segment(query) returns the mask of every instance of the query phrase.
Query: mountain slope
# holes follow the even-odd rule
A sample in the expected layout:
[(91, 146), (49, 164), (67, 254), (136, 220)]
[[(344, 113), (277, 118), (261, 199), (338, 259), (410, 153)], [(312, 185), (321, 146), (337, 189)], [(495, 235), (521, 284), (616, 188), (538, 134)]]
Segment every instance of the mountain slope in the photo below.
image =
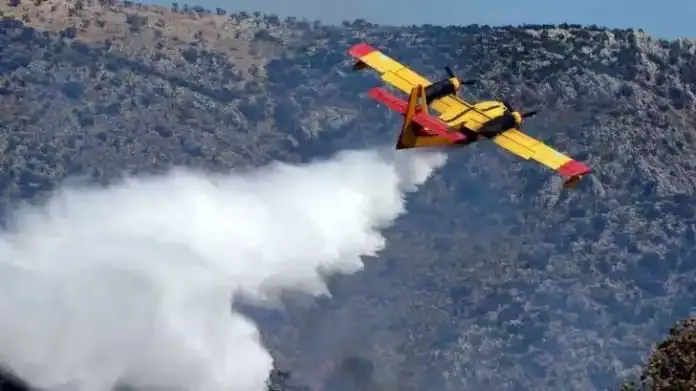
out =
[(278, 159), (297, 161), (347, 148), (393, 144), (398, 119), (361, 94), (377, 82), (375, 76), (351, 73), (345, 49), (363, 39), (432, 79), (444, 77), (444, 65), (482, 82), (462, 93), (471, 98), (507, 97), (515, 107), (543, 107), (543, 112), (529, 121), (524, 130), (592, 165), (596, 173), (575, 192), (559, 192), (550, 172), (484, 144), (451, 153), (450, 161), (410, 203), (412, 211), (389, 234), (389, 248), (360, 275), (332, 280), (333, 298), (311, 306), (293, 305), (284, 313), (248, 309), (260, 321), (280, 367), (292, 370), (296, 381), (318, 390), (327, 382), (348, 382), (336, 373), (371, 367), (369, 387), (396, 389), (519, 389), (590, 390), (616, 385), (630, 367), (642, 364), (654, 342), (677, 320), (688, 316), (694, 296), (694, 189), (696, 145), (694, 139), (696, 69), (694, 41), (657, 41), (639, 31), (559, 26), (486, 27), (381, 27), (358, 21), (338, 27), (272, 17), (177, 11), (122, 3), (56, 0), (3, 3), (0, 33), (0, 131), (4, 206), (23, 198), (39, 199), (69, 173), (106, 181), (128, 171), (158, 170), (176, 163), (220, 169)]

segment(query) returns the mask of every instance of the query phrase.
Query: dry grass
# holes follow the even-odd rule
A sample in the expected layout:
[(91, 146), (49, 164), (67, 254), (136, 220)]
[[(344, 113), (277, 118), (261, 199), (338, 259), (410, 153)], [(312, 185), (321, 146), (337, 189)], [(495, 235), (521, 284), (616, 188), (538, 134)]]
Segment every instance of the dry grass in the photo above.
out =
[(57, 32), (69, 28), (75, 28), (77, 40), (87, 43), (102, 43), (108, 41), (112, 42), (111, 50), (132, 56), (148, 56), (158, 52), (176, 59), (181, 50), (189, 48), (193, 42), (200, 49), (210, 50), (225, 54), (235, 64), (235, 68), (242, 72), (242, 76), (250, 77), (249, 70), (254, 65), (262, 66), (268, 51), (254, 52), (251, 47), (251, 40), (256, 29), (248, 20), (238, 21), (225, 15), (218, 15), (214, 13), (174, 12), (168, 7), (154, 5), (128, 4), (121, 2), (103, 3), (93, 0), (23, 0), (18, 6), (11, 6), (11, 0), (3, 0), (0, 4), (0, 14), (24, 21), (24, 23), (41, 31)]

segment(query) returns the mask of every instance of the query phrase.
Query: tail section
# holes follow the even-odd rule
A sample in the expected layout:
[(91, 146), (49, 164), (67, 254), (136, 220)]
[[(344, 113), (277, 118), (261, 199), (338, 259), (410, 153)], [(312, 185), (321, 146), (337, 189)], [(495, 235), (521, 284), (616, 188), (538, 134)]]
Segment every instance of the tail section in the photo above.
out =
[(417, 109), (424, 111), (427, 116), (427, 106), (425, 103), (425, 96), (423, 87), (419, 85), (413, 89), (409, 97), (400, 134), (397, 140), (396, 149), (414, 148), (417, 144), (418, 139), (423, 128), (421, 125), (413, 121), (413, 117), (415, 116)]
[(369, 91), (369, 96), (404, 116), (404, 121), (396, 145), (396, 149), (401, 149), (458, 144), (463, 143), (467, 138), (462, 133), (450, 131), (447, 125), (438, 119), (429, 115), (425, 97), (424, 87), (420, 84), (412, 89), (407, 102), (377, 86)]

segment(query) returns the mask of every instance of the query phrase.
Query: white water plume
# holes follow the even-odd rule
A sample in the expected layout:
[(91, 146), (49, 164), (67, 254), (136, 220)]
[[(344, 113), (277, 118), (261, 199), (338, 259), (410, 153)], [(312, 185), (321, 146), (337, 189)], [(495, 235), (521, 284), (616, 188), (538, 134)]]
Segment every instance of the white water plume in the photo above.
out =
[(404, 212), (404, 192), (412, 191), (445, 162), (444, 154), (418, 151), (348, 151), (326, 160), (300, 165), (274, 164), (247, 172), (216, 175), (180, 169), (163, 176), (131, 178), (106, 188), (63, 187), (43, 206), (18, 209), (11, 229), (0, 234), (0, 364), (35, 387), (47, 390), (104, 391), (124, 383), (139, 390), (262, 391), (273, 361), (261, 343), (256, 325), (230, 308), (233, 295), (240, 291), (262, 300), (276, 289), (295, 288), (317, 295), (326, 291), (319, 272), (352, 273), (362, 268), (361, 255), (375, 255), (386, 243), (380, 232)]

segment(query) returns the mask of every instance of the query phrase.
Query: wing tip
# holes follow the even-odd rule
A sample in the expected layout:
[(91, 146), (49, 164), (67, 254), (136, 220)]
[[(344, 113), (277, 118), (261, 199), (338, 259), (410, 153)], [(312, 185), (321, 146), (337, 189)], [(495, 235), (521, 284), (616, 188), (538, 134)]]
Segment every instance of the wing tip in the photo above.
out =
[(575, 160), (570, 160), (558, 168), (559, 172), (565, 179), (564, 187), (569, 188), (574, 188), (582, 177), (593, 171), (590, 167), (583, 163)]
[(348, 53), (352, 56), (357, 58), (361, 58), (375, 51), (376, 51), (376, 49), (367, 43), (362, 42), (352, 46), (348, 51)]
[(560, 166), (558, 170), (561, 175), (569, 177), (569, 176), (584, 175), (591, 172), (591, 168), (585, 164), (579, 161), (573, 160), (572, 159)]

